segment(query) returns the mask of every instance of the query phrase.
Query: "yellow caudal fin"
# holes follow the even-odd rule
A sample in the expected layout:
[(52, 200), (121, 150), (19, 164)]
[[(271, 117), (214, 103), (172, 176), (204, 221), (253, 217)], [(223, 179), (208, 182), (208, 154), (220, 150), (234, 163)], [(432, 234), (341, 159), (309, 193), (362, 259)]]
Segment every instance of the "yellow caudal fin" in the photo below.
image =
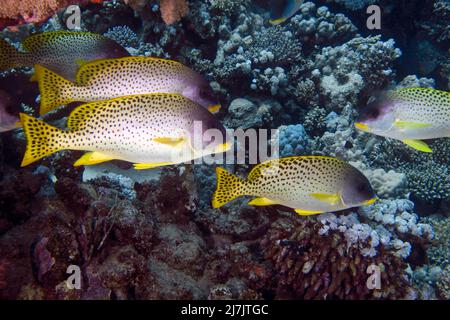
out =
[(35, 65), (35, 73), (34, 80), (38, 81), (41, 95), (40, 115), (43, 115), (57, 108), (75, 101), (77, 101), (75, 97), (77, 86), (73, 83), (40, 65)]
[(26, 66), (28, 65), (23, 65), (21, 59), (20, 59), (22, 54), (14, 47), (6, 41), (2, 39), (0, 39), (0, 71), (6, 71), (12, 68), (17, 67)]
[(218, 167), (216, 170), (217, 178), (217, 183), (216, 190), (213, 195), (212, 204), (213, 208), (219, 208), (238, 197), (245, 195), (247, 191), (246, 184), (244, 180), (230, 173), (223, 169)]
[(27, 142), (26, 151), (22, 163), (22, 168), (36, 161), (56, 152), (64, 149), (64, 144), (63, 146), (65, 132), (57, 128), (51, 126), (42, 121), (21, 112), (20, 116), (21, 122), (23, 126)]

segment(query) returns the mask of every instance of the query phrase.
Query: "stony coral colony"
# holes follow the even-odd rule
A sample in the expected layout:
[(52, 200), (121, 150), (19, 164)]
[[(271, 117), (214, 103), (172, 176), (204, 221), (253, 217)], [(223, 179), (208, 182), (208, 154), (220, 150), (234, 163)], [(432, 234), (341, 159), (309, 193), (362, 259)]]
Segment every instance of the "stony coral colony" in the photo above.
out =
[[(450, 11), (447, 1), (433, 1), (424, 5), (415, 0), (408, 9), (392, 3), (393, 10), (383, 16), (384, 29), (376, 32), (365, 31), (364, 7), (379, 1), (304, 1), (294, 16), (281, 25), (270, 25), (263, 1), (143, 1), (122, 1), (86, 1), (81, 4), (82, 30), (104, 35), (120, 44), (133, 56), (157, 57), (179, 61), (205, 77), (225, 108), (216, 115), (227, 128), (278, 128), (280, 153), (283, 157), (304, 155), (331, 156), (344, 160), (360, 170), (369, 180), (379, 198), (375, 205), (309, 217), (299, 217), (278, 207), (249, 207), (244, 197), (217, 211), (210, 206), (215, 183), (214, 166), (201, 165), (164, 167), (160, 170), (137, 173), (121, 162), (83, 168), (72, 165), (82, 155), (76, 151), (62, 151), (26, 168), (18, 169), (26, 145), (21, 129), (1, 134), (0, 243), (0, 297), (14, 299), (398, 299), (448, 299), (450, 275), (448, 262), (449, 198), (449, 139), (437, 139), (429, 143), (434, 153), (418, 152), (395, 140), (389, 140), (356, 130), (353, 125), (355, 118), (374, 93), (382, 90), (419, 87), (449, 90), (448, 33), (446, 19)], [(1, 37), (17, 45), (30, 34), (64, 29), (67, 16), (60, 9), (72, 3), (57, 0), (15, 15), (8, 13), (15, 8), (7, 2), (1, 7), (0, 26), (16, 26), (4, 30)], [(37, 116), (39, 90), (28, 82), (32, 70), (18, 67), (0, 75), (0, 98), (15, 110)], [(67, 265), (79, 265), (83, 271), (83, 290), (68, 290), (65, 284)], [(367, 267), (377, 265), (381, 271), (381, 288), (371, 289), (367, 285)], [(63, 128), (66, 113), (62, 110), (48, 116), (47, 121)], [(227, 165), (227, 169), (243, 176), (251, 170), (245, 166)], [(412, 20), (421, 35), (415, 39), (405, 38)], [(401, 12), (404, 24), (395, 17)]]

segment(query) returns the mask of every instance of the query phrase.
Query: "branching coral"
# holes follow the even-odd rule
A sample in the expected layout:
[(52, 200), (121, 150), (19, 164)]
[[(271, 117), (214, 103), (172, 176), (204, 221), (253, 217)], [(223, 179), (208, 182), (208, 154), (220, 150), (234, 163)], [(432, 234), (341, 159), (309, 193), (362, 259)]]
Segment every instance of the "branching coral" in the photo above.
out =
[[(411, 289), (405, 274), (400, 273), (407, 268), (404, 262), (384, 248), (380, 248), (378, 255), (372, 258), (364, 257), (356, 247), (346, 247), (344, 236), (338, 232), (330, 232), (326, 236), (322, 236), (317, 233), (318, 226), (310, 221), (296, 221), (294, 225), (286, 220), (279, 219), (262, 242), (264, 249), (265, 257), (272, 260), (274, 264), (273, 275), (273, 284), (276, 298), (325, 299), (357, 299), (400, 298), (405, 297)], [(378, 266), (381, 271), (381, 289), (370, 290), (367, 284), (368, 277), (367, 270), (370, 265)]]
[(124, 47), (138, 47), (139, 45), (139, 39), (135, 32), (132, 30), (127, 26), (117, 26), (115, 27), (110, 29), (103, 35), (115, 41)]

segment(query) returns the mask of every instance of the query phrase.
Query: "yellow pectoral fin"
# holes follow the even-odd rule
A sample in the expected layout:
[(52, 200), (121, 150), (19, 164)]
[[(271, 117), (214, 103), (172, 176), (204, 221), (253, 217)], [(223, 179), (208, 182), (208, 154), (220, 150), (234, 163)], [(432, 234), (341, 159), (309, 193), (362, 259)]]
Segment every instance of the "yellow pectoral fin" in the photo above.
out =
[(357, 123), (354, 124), (356, 128), (362, 131), (368, 132), (367, 131), (369, 130), (369, 126), (365, 124), (357, 122)]
[(164, 162), (160, 162), (162, 163), (158, 163), (142, 164), (134, 164), (134, 168), (137, 170), (142, 170), (151, 169), (164, 166), (169, 166), (174, 164), (176, 163)]
[(161, 137), (159, 138), (154, 138), (153, 141), (170, 146), (174, 148), (179, 148), (182, 144), (186, 142), (186, 138), (181, 137), (179, 138)]
[(253, 206), (267, 206), (279, 204), (269, 199), (261, 197), (262, 198), (257, 198), (252, 200), (248, 202), (248, 205)]
[(398, 128), (405, 129), (412, 129), (425, 128), (431, 126), (431, 124), (414, 122), (396, 121), (395, 124)]
[(340, 200), (340, 195), (338, 194), (327, 194), (313, 193), (315, 194), (310, 194), (310, 196), (323, 202), (325, 202), (331, 205), (336, 205)]
[(378, 199), (379, 198), (375, 197), (374, 198), (367, 200), (362, 203), (363, 206), (366, 206), (374, 204)]
[(325, 212), (322, 211), (307, 210), (299, 209), (295, 209), (295, 212), (300, 215), (302, 216), (306, 216), (320, 214)]
[(115, 160), (109, 156), (103, 154), (98, 152), (90, 152), (85, 154), (79, 159), (79, 160), (75, 162), (74, 166), (76, 167), (83, 166), (94, 165), (113, 160)]
[(402, 142), (411, 147), (417, 150), (424, 152), (431, 153), (432, 151), (432, 149), (424, 142), (420, 140), (415, 140), (405, 139), (407, 140), (403, 140)]

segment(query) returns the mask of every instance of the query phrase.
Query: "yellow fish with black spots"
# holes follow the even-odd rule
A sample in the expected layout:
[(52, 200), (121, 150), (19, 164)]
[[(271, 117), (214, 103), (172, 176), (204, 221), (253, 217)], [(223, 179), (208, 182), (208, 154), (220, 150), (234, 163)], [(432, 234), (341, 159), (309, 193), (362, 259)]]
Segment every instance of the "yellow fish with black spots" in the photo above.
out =
[(100, 59), (125, 57), (130, 55), (127, 50), (114, 41), (101, 35), (92, 33), (84, 32), (54, 31), (33, 35), (25, 39), (22, 44), (24, 51), (20, 51), (4, 40), (0, 39), (0, 71), (5, 71), (12, 68), (23, 67), (33, 67), (37, 64), (41, 65), (69, 80), (74, 81), (79, 67), (84, 63)]
[(225, 152), (231, 147), (230, 141), (223, 126), (210, 112), (186, 98), (177, 94), (149, 94), (123, 97), (107, 101), (95, 102), (77, 107), (69, 116), (67, 124), (68, 130), (64, 131), (49, 125), (42, 121), (22, 113), (20, 117), (23, 125), (27, 142), (26, 150), (21, 166), (26, 166), (53, 153), (63, 150), (76, 150), (89, 151), (83, 157), (76, 162), (74, 166), (93, 165), (112, 160), (122, 160), (134, 163), (136, 169), (148, 169), (157, 167), (182, 163), (208, 155)]
[(127, 58), (98, 60), (84, 65), (78, 71), (75, 82), (68, 81), (49, 70), (39, 65), (35, 67), (41, 93), (41, 100), (40, 115), (44, 114), (63, 105), (73, 102), (89, 102), (106, 100), (129, 95), (156, 93), (175, 93), (180, 94), (201, 105), (214, 113), (220, 110), (220, 105), (214, 96), (213, 91), (209, 84), (202, 76), (180, 63), (170, 60), (147, 57), (125, 57)]
[(360, 130), (382, 136), (399, 140), (411, 147), (422, 152), (432, 152), (431, 148), (421, 140), (450, 137), (450, 93), (448, 92), (425, 88), (407, 88), (389, 92), (369, 103), (359, 116), (355, 125)]
[(362, 173), (352, 166), (336, 158), (320, 156), (297, 156), (266, 161), (254, 167), (245, 181), (221, 168), (217, 168), (217, 187), (213, 197), (212, 204), (214, 208), (218, 208), (238, 197), (246, 195), (258, 197), (248, 203), (249, 205), (256, 206), (281, 205), (292, 208), (300, 215), (310, 215), (337, 211), (360, 206), (373, 204), (376, 200), (376, 196), (368, 180)]

